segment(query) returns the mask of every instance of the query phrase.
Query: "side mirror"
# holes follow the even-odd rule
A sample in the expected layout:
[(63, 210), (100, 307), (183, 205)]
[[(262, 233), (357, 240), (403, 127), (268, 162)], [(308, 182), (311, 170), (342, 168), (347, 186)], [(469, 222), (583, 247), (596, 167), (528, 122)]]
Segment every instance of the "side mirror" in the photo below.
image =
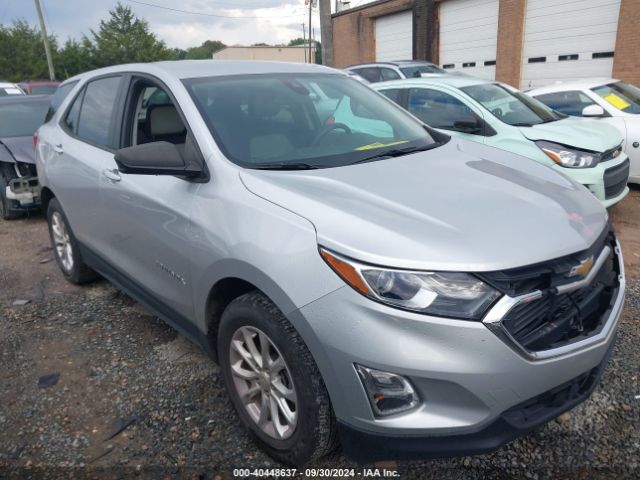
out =
[(594, 104), (586, 107), (582, 110), (582, 116), (585, 117), (602, 117), (606, 116), (606, 113), (603, 107), (599, 105)]
[(194, 177), (199, 176), (204, 172), (199, 168), (187, 165), (177, 148), (174, 144), (162, 141), (142, 144), (121, 149), (116, 152), (114, 158), (120, 172), (126, 174), (155, 175), (164, 175)]
[(477, 134), (482, 131), (482, 127), (480, 123), (476, 117), (470, 116), (455, 121), (453, 126), (455, 130), (464, 133), (473, 134)]

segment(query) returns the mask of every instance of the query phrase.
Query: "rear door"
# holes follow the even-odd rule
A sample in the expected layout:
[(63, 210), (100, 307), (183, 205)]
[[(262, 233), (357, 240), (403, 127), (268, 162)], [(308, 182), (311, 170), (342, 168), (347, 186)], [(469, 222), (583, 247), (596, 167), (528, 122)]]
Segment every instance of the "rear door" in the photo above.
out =
[(99, 187), (99, 179), (103, 164), (112, 157), (116, 147), (114, 121), (118, 108), (123, 75), (113, 75), (88, 81), (71, 102), (62, 116), (59, 125), (52, 129), (47, 130), (47, 146), (52, 152), (47, 158), (48, 183), (54, 187), (54, 193), (60, 202), (75, 235), (82, 244), (98, 251), (104, 249), (104, 240), (100, 234), (101, 219), (97, 216), (100, 204)]

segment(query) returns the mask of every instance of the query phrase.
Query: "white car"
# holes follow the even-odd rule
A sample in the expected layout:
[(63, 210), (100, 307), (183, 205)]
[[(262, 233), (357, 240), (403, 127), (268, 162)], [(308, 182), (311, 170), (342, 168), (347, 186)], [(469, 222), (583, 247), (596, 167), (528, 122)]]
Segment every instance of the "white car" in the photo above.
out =
[(0, 82), (0, 97), (10, 96), (17, 95), (25, 95), (25, 93), (16, 85), (12, 83), (4, 82)]
[(630, 172), (629, 183), (640, 183), (640, 88), (611, 78), (601, 78), (556, 84), (531, 90), (528, 93), (555, 110), (568, 115), (583, 117), (596, 118), (603, 122), (615, 126), (623, 136), (624, 140), (623, 149), (630, 159)]

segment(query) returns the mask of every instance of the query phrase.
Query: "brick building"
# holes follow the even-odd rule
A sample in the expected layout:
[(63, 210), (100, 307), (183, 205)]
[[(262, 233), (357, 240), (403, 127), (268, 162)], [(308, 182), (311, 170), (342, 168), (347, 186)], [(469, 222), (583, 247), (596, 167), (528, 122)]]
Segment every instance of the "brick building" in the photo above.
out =
[(414, 59), (429, 60), (446, 68), (485, 78), (495, 79), (526, 89), (570, 79), (590, 77), (615, 77), (640, 86), (640, 0), (380, 0), (334, 14), (332, 18), (335, 67), (342, 67), (363, 62)]

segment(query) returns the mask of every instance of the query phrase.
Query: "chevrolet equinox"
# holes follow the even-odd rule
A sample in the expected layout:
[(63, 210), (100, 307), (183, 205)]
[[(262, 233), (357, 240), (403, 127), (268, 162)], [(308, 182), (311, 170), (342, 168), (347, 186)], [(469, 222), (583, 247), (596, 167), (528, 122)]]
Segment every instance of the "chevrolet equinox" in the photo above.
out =
[(268, 454), (284, 463), (300, 465), (321, 457), (341, 443), (345, 454), (360, 461), (406, 457), (434, 457), (488, 452), (544, 423), (586, 399), (596, 385), (613, 344), (623, 302), (625, 284), (621, 252), (603, 207), (583, 186), (545, 166), (514, 154), (446, 135), (428, 127), (383, 96), (338, 71), (318, 66), (262, 62), (184, 61), (110, 67), (74, 77), (61, 85), (69, 94), (38, 133), (37, 168), (52, 242), (62, 274), (76, 284), (103, 276), (205, 349), (217, 362), (240, 421)]

